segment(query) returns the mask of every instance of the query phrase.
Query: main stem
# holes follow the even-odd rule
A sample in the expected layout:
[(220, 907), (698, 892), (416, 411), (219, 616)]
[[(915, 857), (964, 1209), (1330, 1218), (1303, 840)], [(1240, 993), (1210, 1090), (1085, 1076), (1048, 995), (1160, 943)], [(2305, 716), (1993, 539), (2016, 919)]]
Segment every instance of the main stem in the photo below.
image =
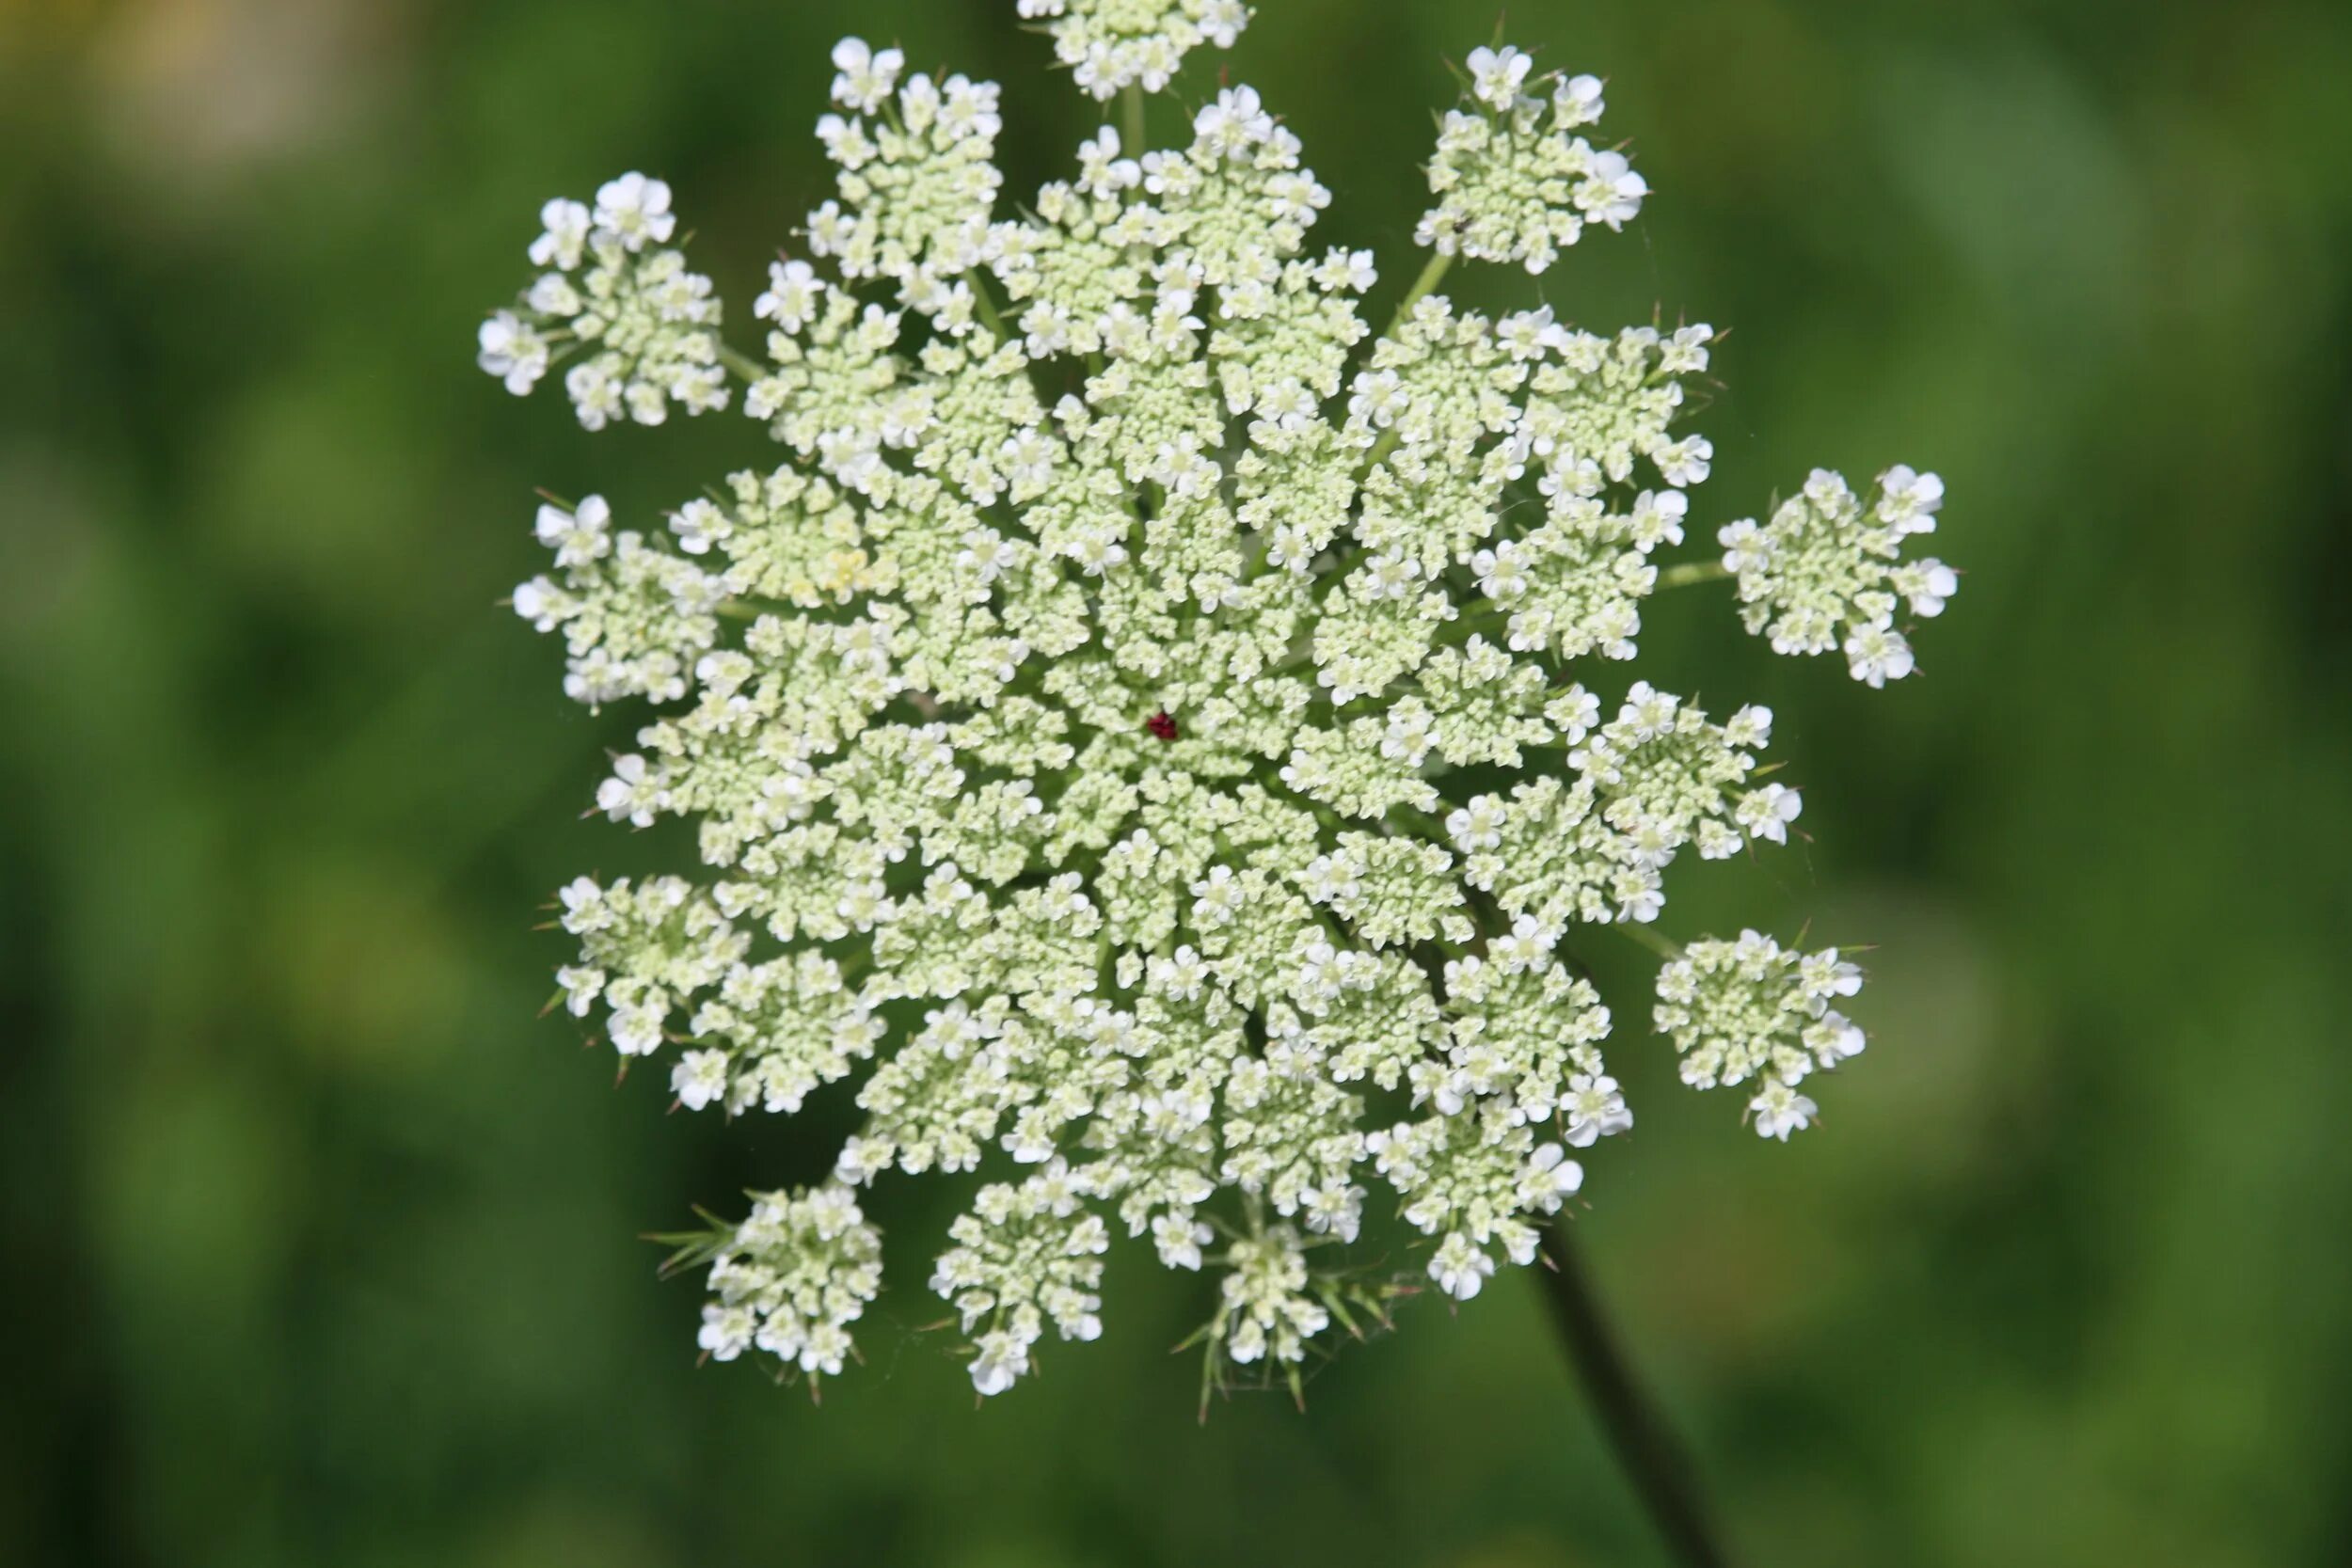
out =
[(1573, 1247), (1565, 1222), (1554, 1221), (1544, 1243), (1549, 1269), (1538, 1270), (1550, 1313), (1616, 1458), (1677, 1563), (1687, 1568), (1726, 1568), (1730, 1560), (1716, 1535), (1689, 1457), (1638, 1382), (1604, 1313), (1592, 1281)]

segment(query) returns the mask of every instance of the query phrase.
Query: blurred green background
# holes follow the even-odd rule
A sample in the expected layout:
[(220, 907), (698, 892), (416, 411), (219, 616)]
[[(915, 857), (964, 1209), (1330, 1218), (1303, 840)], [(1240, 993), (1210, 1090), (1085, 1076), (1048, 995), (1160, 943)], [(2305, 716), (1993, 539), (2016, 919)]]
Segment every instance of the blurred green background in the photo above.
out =
[[(655, 1073), (622, 1086), (568, 1019), (533, 1020), (562, 943), (531, 928), (548, 891), (581, 869), (630, 870), (651, 851), (579, 811), (631, 719), (563, 703), (556, 653), (496, 604), (534, 564), (532, 486), (606, 494), (641, 517), (763, 448), (745, 420), (584, 436), (558, 397), (516, 403), (470, 365), (474, 323), (522, 281), (537, 203), (634, 166), (664, 175), (740, 321), (766, 255), (824, 192), (813, 138), (831, 39), (849, 30), (1007, 84), (1013, 188), (1057, 172), (1096, 118), (998, 0), (173, 0), (0, 5), (0, 1558), (11, 1563), (638, 1565), (701, 1563), (1646, 1565), (1661, 1560), (1557, 1356), (1527, 1279), (1507, 1279), (1457, 1316), (1425, 1303), (1288, 1401), (1245, 1396), (1193, 1422), (1194, 1364), (1164, 1354), (1206, 1307), (1132, 1254), (1116, 1258), (1105, 1340), (1047, 1354), (1041, 1380), (977, 1413), (959, 1367), (907, 1332), (938, 1315), (920, 1281), (952, 1195), (884, 1184), (896, 1287), (821, 1409), (746, 1369), (695, 1368), (696, 1287), (657, 1283), (639, 1232), (823, 1168), (830, 1129), (665, 1117)], [(1772, 703), (1815, 843), (1678, 887), (1667, 921), (1872, 942), (1868, 1056), (1824, 1091), (1825, 1124), (1786, 1148), (1757, 1146), (1728, 1101), (1680, 1093), (1664, 1045), (1631, 1028), (1615, 1052), (1643, 1121), (1592, 1162), (1582, 1237), (1637, 1353), (1693, 1441), (1748, 1563), (2260, 1565), (2352, 1561), (2352, 1078), (2344, 1060), (2352, 926), (2352, 8), (2315, 2), (1529, 0), (1509, 23), (1549, 63), (1598, 71), (1657, 195), (1632, 231), (1579, 247), (1542, 285), (1565, 316), (1603, 327), (1661, 313), (1728, 325), (1705, 525), (1750, 513), (1813, 466), (1937, 467), (1953, 493), (1938, 548), (1970, 574), (1911, 684), (1870, 694), (1831, 662), (1773, 661), (1701, 594), (1657, 608), (1643, 671), (1716, 700)], [(1270, 0), (1229, 64), (1291, 121), (1338, 199), (1316, 236), (1381, 250), (1383, 304), (1401, 289), (1442, 64), (1492, 33), (1493, 0)], [(1457, 292), (1492, 306), (1534, 298), (1527, 279), (1474, 270)]]

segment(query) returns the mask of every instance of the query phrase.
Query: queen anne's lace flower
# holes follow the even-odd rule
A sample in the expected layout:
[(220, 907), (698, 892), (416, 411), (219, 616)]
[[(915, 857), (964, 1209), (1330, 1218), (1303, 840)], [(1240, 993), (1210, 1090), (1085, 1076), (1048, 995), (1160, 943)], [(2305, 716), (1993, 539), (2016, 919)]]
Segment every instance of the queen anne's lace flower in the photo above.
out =
[[(1861, 1033), (1829, 1005), (1860, 983), (1835, 953), (1795, 954), (1756, 934), (1678, 948), (1656, 933), (1671, 864), (1785, 843), (1802, 801), (1762, 761), (1772, 716), (1748, 705), (1721, 720), (1639, 679), (1603, 701), (1661, 588), (1735, 575), (1749, 624), (1788, 653), (1840, 647), (1873, 686), (1910, 668), (1897, 612), (1934, 615), (1955, 585), (1939, 562), (1898, 561), (1899, 538), (1931, 527), (1941, 483), (1897, 467), (1864, 499), (1820, 473), (1768, 523), (1723, 528), (1724, 562), (1674, 562), (1713, 449), (1683, 424), (1716, 335), (1705, 325), (1593, 334), (1535, 309), (1490, 319), (1431, 291), (1456, 255), (1543, 268), (1589, 227), (1629, 220), (1647, 187), (1579, 133), (1601, 113), (1598, 80), (1539, 74), (1517, 49), (1478, 50), (1430, 169), (1429, 264), (1385, 332), (1363, 317), (1373, 257), (1308, 243), (1329, 197), (1274, 113), (1246, 86), (1219, 89), (1172, 148), (1102, 128), (1077, 149), (1074, 174), (1008, 214), (993, 157), (1001, 101), (993, 85), (906, 72), (902, 53), (845, 40), (820, 135), (839, 180), (755, 301), (764, 357), (722, 350), (716, 296), (673, 248), (669, 187), (634, 174), (543, 212), (530, 293), (482, 328), (482, 366), (519, 393), (559, 366), (584, 424), (723, 406), (730, 372), (785, 454), (679, 504), (663, 528), (621, 529), (599, 496), (538, 512), (550, 571), (516, 590), (516, 612), (565, 639), (570, 696), (654, 706), (595, 795), (616, 823), (693, 822), (704, 876), (574, 881), (559, 918), (581, 947), (560, 995), (628, 1057), (660, 1057), (678, 1104), (728, 1116), (791, 1114), (818, 1096), (853, 1098), (863, 1119), (818, 1189), (771, 1195), (688, 1250), (714, 1263), (702, 1345), (722, 1360), (756, 1346), (809, 1376), (838, 1371), (880, 1266), (855, 1192), (891, 1173), (978, 1173), (930, 1283), (954, 1307), (983, 1394), (1031, 1371), (1044, 1338), (1096, 1338), (1112, 1241), (1144, 1240), (1166, 1268), (1216, 1273), (1209, 1370), (1259, 1365), (1290, 1378), (1319, 1337), (1378, 1318), (1400, 1285), (1347, 1259), (1368, 1227), (1402, 1226), (1421, 1277), (1457, 1299), (1535, 1254), (1540, 1230), (1582, 1187), (1581, 1151), (1633, 1123), (1601, 1053), (1613, 1018), (1574, 951), (1592, 927), (1624, 927), (1668, 954), (1655, 1013), (1694, 1085), (1750, 1085), (1753, 1125), (1780, 1139), (1816, 1115), (1798, 1084), (1861, 1049)], [(1163, 87), (1190, 47), (1231, 43), (1248, 12), (1219, 0), (1023, 0), (1091, 93)]]

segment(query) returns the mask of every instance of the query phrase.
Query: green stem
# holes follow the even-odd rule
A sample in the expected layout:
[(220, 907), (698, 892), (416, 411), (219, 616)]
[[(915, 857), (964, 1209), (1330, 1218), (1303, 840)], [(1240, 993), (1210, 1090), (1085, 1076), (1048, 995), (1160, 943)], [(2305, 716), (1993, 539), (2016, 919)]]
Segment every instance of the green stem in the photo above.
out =
[(1656, 586), (1662, 590), (1727, 579), (1733, 574), (1719, 561), (1700, 561), (1671, 565), (1660, 569)]
[(1552, 1318), (1610, 1447), (1677, 1562), (1686, 1568), (1727, 1568), (1730, 1560), (1715, 1531), (1692, 1463), (1652, 1401), (1641, 1387), (1606, 1317), (1593, 1283), (1571, 1244), (1568, 1225), (1557, 1219), (1549, 1227), (1544, 1251), (1548, 1268), (1537, 1271)]
[(1645, 924), (1636, 921), (1619, 920), (1610, 924), (1610, 928), (1618, 931), (1669, 961), (1681, 959), (1685, 953), (1680, 944)]
[[(1388, 326), (1381, 335), (1382, 340), (1392, 341), (1415, 306), (1437, 286), (1451, 267), (1454, 258), (1444, 253), (1433, 253), (1430, 259), (1400, 302)], [(1400, 439), (1398, 431), (1392, 427), (1381, 433), (1356, 473), (1359, 483), (1393, 451)]]
[(1416, 305), (1440, 282), (1453, 263), (1454, 258), (1451, 254), (1434, 253), (1399, 304), (1387, 329), (1382, 333), (1382, 337), (1392, 340)]
[(723, 341), (718, 348), (718, 356), (722, 367), (748, 385), (766, 379), (769, 370), (751, 356)]
[(979, 270), (976, 269), (966, 275), (966, 280), (973, 293), (976, 316), (999, 343), (1009, 337), (1003, 321), (989, 291), (985, 277)]
[(1145, 150), (1145, 95), (1139, 83), (1131, 83), (1122, 90), (1122, 156), (1139, 158)]
[(1410, 806), (1393, 805), (1389, 808), (1386, 816), (1389, 820), (1400, 823), (1426, 841), (1440, 846), (1451, 846), (1452, 840), (1439, 817)]

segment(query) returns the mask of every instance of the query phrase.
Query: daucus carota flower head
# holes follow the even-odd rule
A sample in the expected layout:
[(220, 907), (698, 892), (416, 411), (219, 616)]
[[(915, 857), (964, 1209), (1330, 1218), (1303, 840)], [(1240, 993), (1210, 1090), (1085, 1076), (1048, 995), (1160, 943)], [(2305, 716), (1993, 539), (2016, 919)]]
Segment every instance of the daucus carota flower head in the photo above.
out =
[[(1603, 1054), (1617, 1021), (1577, 953), (1619, 929), (1664, 954), (1653, 1014), (1695, 1087), (1738, 1086), (1756, 1132), (1782, 1140), (1817, 1115), (1808, 1079), (1861, 1050), (1862, 1033), (1835, 1008), (1861, 981), (1836, 951), (1659, 936), (1670, 865), (1785, 844), (1802, 800), (1764, 762), (1772, 715), (1753, 705), (1722, 715), (1614, 671), (1637, 657), (1648, 603), (1661, 590), (1733, 578), (1747, 626), (1782, 653), (1840, 651), (1871, 687), (1913, 668), (1899, 615), (1935, 615), (1957, 585), (1940, 562), (1900, 556), (1943, 500), (1935, 476), (1892, 467), (1865, 493), (1819, 471), (1766, 521), (1720, 525), (1721, 559), (1679, 560), (1713, 448), (1687, 423), (1716, 335), (1706, 325), (1592, 332), (1534, 309), (1490, 318), (1434, 291), (1456, 257), (1546, 270), (1564, 247), (1632, 219), (1648, 190), (1621, 151), (1591, 144), (1603, 89), (1505, 47), (1475, 51), (1431, 161), (1421, 276), (1383, 331), (1362, 312), (1375, 259), (1311, 240), (1330, 196), (1271, 106), (1239, 85), (1198, 100), (1168, 146), (1104, 126), (1028, 203), (1002, 200), (995, 86), (907, 72), (901, 52), (845, 40), (818, 135), (839, 175), (753, 304), (759, 355), (722, 347), (717, 297), (675, 248), (669, 187), (636, 174), (543, 211), (529, 291), (482, 328), (482, 366), (518, 393), (558, 368), (583, 425), (723, 409), (732, 388), (781, 452), (633, 530), (598, 496), (537, 513), (551, 568), (515, 592), (516, 610), (565, 641), (569, 696), (650, 706), (594, 799), (616, 824), (693, 823), (700, 871), (564, 888), (560, 923), (580, 944), (561, 996), (628, 1057), (660, 1058), (679, 1105), (723, 1117), (787, 1116), (828, 1095), (862, 1118), (818, 1187), (772, 1193), (685, 1249), (712, 1269), (702, 1346), (722, 1360), (756, 1349), (810, 1378), (840, 1372), (882, 1277), (866, 1190), (932, 1171), (971, 1194), (936, 1251), (930, 1288), (950, 1305), (982, 1394), (1018, 1384), (1049, 1338), (1095, 1338), (1120, 1248), (1219, 1279), (1202, 1297), (1209, 1370), (1295, 1368), (1414, 1283), (1461, 1300), (1536, 1253), (1540, 1228), (1583, 1189), (1581, 1155), (1634, 1120)], [(1164, 88), (1190, 48), (1232, 44), (1248, 12), (1220, 0), (1022, 0), (1094, 96)], [(1404, 1275), (1353, 1260), (1374, 1227), (1406, 1240)]]

